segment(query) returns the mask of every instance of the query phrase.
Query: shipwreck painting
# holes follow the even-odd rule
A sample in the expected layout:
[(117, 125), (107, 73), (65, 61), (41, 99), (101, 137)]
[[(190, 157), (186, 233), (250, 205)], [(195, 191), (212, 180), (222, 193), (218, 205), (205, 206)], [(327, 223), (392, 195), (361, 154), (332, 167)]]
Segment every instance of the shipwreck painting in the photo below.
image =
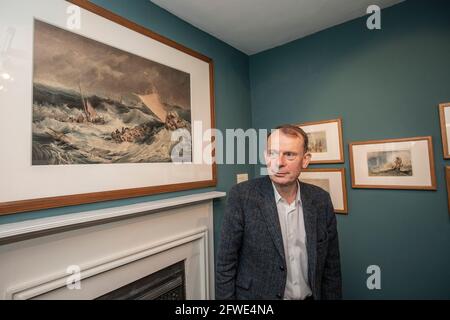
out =
[(369, 176), (412, 176), (413, 174), (412, 166), (411, 161), (411, 150), (398, 150), (394, 151), (385, 151), (369, 152), (367, 156)]
[(34, 27), (33, 90), (32, 156), (32, 165), (59, 165), (82, 164), (171, 162), (171, 150), (179, 141), (171, 141), (173, 130), (184, 129), (191, 133), (191, 95), (190, 74), (76, 34), (35, 19)]

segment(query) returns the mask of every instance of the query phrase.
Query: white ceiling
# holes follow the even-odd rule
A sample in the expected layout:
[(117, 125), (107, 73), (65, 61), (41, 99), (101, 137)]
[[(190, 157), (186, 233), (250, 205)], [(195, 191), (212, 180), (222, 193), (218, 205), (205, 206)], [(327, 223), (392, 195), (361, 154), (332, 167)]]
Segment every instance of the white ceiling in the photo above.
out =
[(182, 19), (249, 55), (260, 52), (356, 18), (366, 15), (366, 10), (369, 5), (375, 4), (383, 8), (402, 2), (404, 0), (149, 0)]

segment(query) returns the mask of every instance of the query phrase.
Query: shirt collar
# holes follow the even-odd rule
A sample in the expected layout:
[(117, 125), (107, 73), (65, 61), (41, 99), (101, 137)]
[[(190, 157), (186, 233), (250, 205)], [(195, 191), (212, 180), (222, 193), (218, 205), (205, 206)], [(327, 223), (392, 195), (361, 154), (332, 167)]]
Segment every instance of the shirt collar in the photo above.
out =
[[(282, 198), (275, 186), (273, 182), (272, 183), (272, 187), (273, 187), (276, 204), (278, 204), (281, 200)], [(296, 202), (301, 204), (300, 188), (300, 184), (298, 180), (297, 181), (297, 186), (298, 186), (296, 198)]]

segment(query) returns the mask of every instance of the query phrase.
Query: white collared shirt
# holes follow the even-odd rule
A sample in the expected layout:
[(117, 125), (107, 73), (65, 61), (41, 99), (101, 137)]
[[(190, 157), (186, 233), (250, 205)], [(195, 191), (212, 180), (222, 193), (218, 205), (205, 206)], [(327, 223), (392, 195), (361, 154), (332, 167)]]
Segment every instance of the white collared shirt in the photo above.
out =
[(308, 284), (308, 260), (306, 242), (306, 235), (304, 222), (303, 211), (300, 195), (300, 183), (298, 186), (296, 200), (289, 204), (278, 192), (274, 184), (272, 182), (282, 235), (287, 268), (287, 278), (284, 296), (284, 300), (301, 300), (313, 294)]

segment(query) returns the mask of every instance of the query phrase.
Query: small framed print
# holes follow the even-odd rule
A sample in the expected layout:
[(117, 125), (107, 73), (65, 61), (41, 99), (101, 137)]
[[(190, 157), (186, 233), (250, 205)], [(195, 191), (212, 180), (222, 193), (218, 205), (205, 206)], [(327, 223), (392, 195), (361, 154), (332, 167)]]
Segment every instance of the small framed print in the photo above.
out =
[(320, 187), (329, 193), (331, 197), (335, 213), (348, 214), (347, 199), (347, 194), (345, 176), (345, 168), (322, 168), (320, 169), (306, 169), (302, 170), (300, 177), (299, 176), (300, 181), (318, 186)]
[(434, 160), (431, 135), (424, 137), (419, 137), (399, 139), (376, 140), (372, 141), (356, 142), (349, 144), (350, 161), (352, 185), (353, 188), (405, 189), (436, 190), (436, 181), (434, 165)]
[(304, 130), (308, 137), (309, 143), (309, 150), (311, 154), (311, 164), (338, 163), (344, 163), (344, 161), (342, 131), (342, 120), (339, 118), (335, 119), (315, 122), (309, 122), (296, 125)]
[(450, 139), (450, 103), (444, 103), (439, 105), (439, 113), (440, 119), (441, 133), (443, 149), (443, 154), (445, 159), (450, 159), (450, 145), (449, 147)]

